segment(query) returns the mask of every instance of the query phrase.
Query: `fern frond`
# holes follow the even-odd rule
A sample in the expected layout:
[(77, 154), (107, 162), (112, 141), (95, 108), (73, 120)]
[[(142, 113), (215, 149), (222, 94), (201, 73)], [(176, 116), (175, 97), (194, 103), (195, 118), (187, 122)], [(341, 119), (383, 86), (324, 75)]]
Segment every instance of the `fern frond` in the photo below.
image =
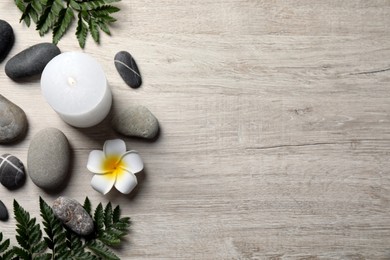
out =
[[(51, 207), (40, 197), (39, 199), (40, 213), (42, 219), (43, 229), (45, 233), (44, 237), (40, 227), (35, 218), (31, 218), (29, 213), (14, 200), (14, 214), (16, 221), (16, 240), (20, 246), (13, 246), (10, 250), (10, 240), (8, 239), (3, 241), (3, 235), (0, 231), (0, 260), (11, 260), (16, 259), (29, 260), (33, 259), (44, 260), (66, 260), (70, 259), (87, 260), (109, 259), (114, 260), (119, 259), (110, 248), (119, 246), (123, 241), (123, 237), (128, 233), (128, 229), (130, 225), (130, 218), (126, 217), (120, 218), (120, 207), (116, 206), (114, 210), (110, 202), (104, 207), (100, 202), (94, 211), (93, 219), (96, 227), (96, 231), (93, 235), (86, 237), (81, 237), (69, 229), (63, 226), (61, 221), (55, 216)], [(91, 203), (87, 197), (84, 203), (84, 207), (91, 216), (92, 210)], [(40, 0), (43, 1), (51, 1), (49, 0)]]
[(105, 227), (110, 227), (113, 223), (113, 215), (112, 206), (110, 202), (106, 205), (106, 206), (104, 210), (104, 221)]
[(113, 211), (113, 222), (118, 222), (120, 219), (120, 215), (121, 213), (119, 205), (115, 207)]
[(26, 259), (26, 254), (31, 258), (40, 256), (45, 257), (44, 251), (46, 250), (47, 246), (46, 242), (42, 238), (42, 232), (39, 224), (36, 223), (36, 218), (30, 218), (30, 214), (18, 204), (16, 200), (14, 200), (14, 212), (15, 218), (17, 222), (16, 234), (16, 239), (20, 247), (14, 247), (14, 251), (16, 255), (23, 259)]
[(56, 44), (59, 42), (59, 41), (63, 36), (69, 27), (71, 23), (73, 18), (74, 18), (74, 14), (72, 9), (68, 7), (69, 8), (63, 9), (60, 11), (58, 19), (55, 25), (54, 24), (53, 35), (53, 43)]
[(28, 28), (31, 24), (31, 19), (36, 25), (36, 29), (42, 37), (51, 30), (53, 30), (53, 43), (57, 44), (71, 25), (75, 17), (78, 18), (76, 34), (80, 47), (84, 48), (88, 33), (89, 31), (93, 39), (96, 43), (100, 43), (100, 30), (111, 36), (109, 25), (117, 20), (110, 15), (121, 10), (111, 4), (121, 0), (14, 0), (15, 5), (22, 13), (20, 22), (24, 21)]
[(96, 43), (100, 43), (100, 34), (98, 28), (99, 28), (97, 23), (92, 19), (90, 19), (89, 22), (89, 30), (91, 34), (92, 37)]
[(100, 202), (95, 210), (94, 217), (94, 219), (98, 234), (104, 230), (104, 214), (103, 207), (101, 203)]
[(44, 230), (47, 236), (44, 238), (49, 248), (53, 251), (53, 255), (56, 260), (60, 255), (64, 255), (67, 251), (66, 234), (61, 222), (56, 218), (52, 209), (40, 196), (39, 200), (41, 216), (43, 220)]
[(9, 249), (10, 245), (10, 241), (11, 240), (7, 239), (3, 241), (3, 235), (0, 231), (0, 259), (3, 260), (11, 260), (14, 254), (13, 248)]
[(44, 11), (38, 20), (36, 29), (38, 30), (41, 36), (42, 36), (48, 32), (57, 22), (60, 13), (64, 8), (62, 3), (61, 0), (48, 0), (47, 3), (46, 7)]
[(91, 203), (88, 197), (86, 197), (84, 202), (83, 207), (90, 216), (91, 214), (91, 207), (92, 209)]

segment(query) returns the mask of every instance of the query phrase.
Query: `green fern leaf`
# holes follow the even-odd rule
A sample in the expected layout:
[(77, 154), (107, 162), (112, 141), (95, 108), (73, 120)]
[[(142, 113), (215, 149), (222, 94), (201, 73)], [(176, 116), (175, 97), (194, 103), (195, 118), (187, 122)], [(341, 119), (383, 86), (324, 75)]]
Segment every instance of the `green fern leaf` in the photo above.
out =
[(26, 257), (26, 251), (31, 259), (33, 255), (36, 256), (40, 256), (44, 252), (46, 248), (46, 244), (42, 238), (42, 232), (40, 228), (40, 225), (36, 223), (36, 218), (30, 218), (30, 214), (19, 205), (15, 199), (14, 201), (14, 212), (15, 218), (17, 222), (16, 235), (16, 240), (22, 248), (14, 247), (14, 251), (16, 255), (23, 259)]
[(121, 241), (119, 237), (113, 234), (110, 234), (106, 232), (105, 232), (101, 234), (98, 239), (106, 245), (110, 246), (114, 246), (115, 247), (120, 245)]
[(121, 230), (116, 228), (115, 225), (117, 224), (113, 224), (113, 226), (105, 230), (105, 232), (111, 235), (116, 237), (121, 238), (127, 234), (128, 230)]
[(56, 44), (58, 43), (61, 38), (62, 38), (66, 31), (69, 27), (74, 17), (73, 10), (70, 8), (65, 8), (67, 9), (62, 9), (59, 14), (59, 16), (56, 25), (54, 26), (53, 33), (53, 43)]
[(14, 253), (13, 249), (11, 249), (9, 250), (2, 255), (2, 259), (5, 260), (9, 260), (14, 259)]
[(29, 13), (32, 9), (31, 5), (29, 4), (26, 6), (25, 7), (23, 13), (20, 19), (20, 23), (22, 21), (24, 21), (27, 26), (29, 27), (31, 23), (31, 19), (29, 15)]
[[(91, 214), (91, 207), (92, 209), (91, 203), (88, 197), (86, 197), (84, 202), (83, 207), (87, 212), (90, 216)], [(81, 20), (83, 19), (79, 19), (79, 21)], [(81, 16), (81, 14), (79, 14), (80, 16)], [(80, 17), (78, 17), (80, 18), (82, 17)]]
[(91, 35), (95, 42), (99, 44), (100, 42), (100, 34), (98, 28), (98, 24), (92, 19), (90, 19), (89, 22), (89, 28)]
[[(2, 243), (0, 245), (0, 253), (3, 253), (9, 248), (10, 244), (10, 240), (8, 239), (6, 240)], [(0, 243), (2, 239), (1, 237), (0, 241)]]
[(121, 1), (119, 0), (93, 0), (89, 1), (85, 1), (80, 4), (82, 10), (87, 11), (96, 10), (94, 9), (100, 8), (110, 3), (117, 2)]
[(23, 0), (14, 0), (15, 4), (22, 13), (24, 13), (26, 8), (25, 4), (24, 4)]
[(119, 205), (115, 207), (113, 211), (113, 222), (115, 223), (119, 221), (121, 212), (120, 209)]
[(40, 208), (41, 216), (43, 220), (44, 229), (47, 236), (44, 238), (48, 246), (53, 252), (54, 258), (57, 258), (62, 255), (66, 253), (67, 249), (66, 239), (66, 235), (63, 227), (60, 221), (56, 218), (52, 209), (40, 196)]
[(12, 248), (10, 249), (9, 250), (10, 245), (10, 241), (11, 240), (7, 239), (3, 241), (3, 235), (0, 231), (0, 259), (3, 260), (10, 260), (13, 258), (14, 252)]
[(25, 231), (28, 227), (28, 224), (30, 220), (30, 216), (28, 212), (27, 212), (18, 204), (16, 200), (14, 200), (14, 213), (17, 224), (16, 232), (17, 232), (16, 238), (19, 245), (26, 249), (30, 248), (29, 247), (27, 236), (27, 235)]
[(81, 11), (82, 9), (82, 8), (79, 3), (78, 3), (74, 0), (70, 0), (70, 1), (69, 3), (72, 8), (77, 11)]
[(32, 246), (32, 252), (43, 252), (47, 247), (46, 242), (44, 241), (42, 241)]
[(23, 21), (29, 28), (32, 20), (36, 25), (36, 29), (42, 37), (51, 30), (53, 30), (53, 43), (57, 44), (64, 35), (72, 23), (74, 18), (78, 17), (76, 36), (79, 42), (80, 47), (84, 49), (87, 37), (89, 31), (93, 39), (98, 45), (100, 41), (100, 30), (110, 36), (109, 24), (117, 20), (110, 15), (121, 10), (110, 4), (121, 0), (14, 0), (15, 5), (23, 13), (19, 22)]
[(97, 240), (94, 240), (87, 243), (87, 247), (93, 252), (97, 255), (104, 259), (113, 260), (117, 260), (121, 259), (119, 258), (107, 247), (101, 242)]
[(104, 214), (103, 207), (101, 203), (100, 202), (95, 210), (94, 217), (94, 219), (98, 233), (102, 232), (104, 229)]
[(38, 18), (39, 14), (32, 6), (33, 5), (30, 5), (31, 7), (29, 14), (30, 18), (32, 19), (34, 23), (37, 23), (38, 22)]
[(14, 247), (13, 250), (14, 254), (18, 257), (24, 260), (28, 260), (32, 259), (31, 253), (30, 255), (29, 252), (23, 249), (18, 247)]
[[(80, 260), (119, 259), (110, 248), (120, 246), (122, 239), (128, 232), (130, 224), (130, 218), (127, 217), (121, 218), (119, 205), (112, 209), (112, 204), (108, 203), (105, 207), (100, 203), (95, 209), (93, 217), (97, 231), (95, 234), (87, 237), (81, 237), (69, 229), (64, 227), (60, 221), (55, 215), (51, 207), (40, 197), (39, 203), (45, 237), (44, 238), (40, 227), (35, 218), (31, 218), (29, 213), (24, 209), (14, 199), (14, 214), (16, 221), (16, 239), (19, 245), (10, 248), (10, 239), (3, 241), (3, 235), (0, 231), (0, 260), (12, 260), (16, 259), (29, 260), (33, 259), (46, 260)], [(91, 203), (87, 197), (83, 206), (91, 213)]]
[(108, 35), (111, 35), (111, 33), (108, 26), (104, 23), (102, 22), (98, 22), (98, 25), (101, 30)]
[(43, 10), (42, 3), (41, 5), (40, 0), (32, 0), (31, 3), (32, 8), (36, 11), (37, 14), (40, 14)]
[(92, 11), (94, 12), (92, 12), (95, 17), (103, 17), (110, 14), (120, 11), (120, 9), (116, 7), (109, 5), (104, 5), (102, 6), (97, 8)]
[(111, 226), (113, 223), (113, 215), (112, 206), (110, 202), (106, 205), (104, 212), (104, 223), (106, 228)]
[[(81, 16), (81, 13), (79, 13), (79, 18), (78, 25), (76, 29), (76, 36), (79, 42), (80, 47), (84, 49), (85, 45), (88, 33), (88, 26)], [(90, 205), (89, 203), (89, 208), (86, 208), (84, 204), (84, 207), (91, 216), (91, 210)]]
[(61, 0), (48, 0), (47, 3), (46, 7), (43, 13), (38, 20), (36, 29), (38, 30), (40, 35), (42, 36), (48, 32), (56, 23), (60, 12), (64, 8), (62, 3)]
[(81, 239), (74, 233), (70, 231), (67, 231), (67, 239), (69, 251), (69, 253), (64, 255), (64, 257), (60, 257), (57, 259), (61, 260), (62, 259), (66, 260), (71, 259), (81, 259), (90, 260), (97, 259), (91, 252), (85, 251), (85, 246)]

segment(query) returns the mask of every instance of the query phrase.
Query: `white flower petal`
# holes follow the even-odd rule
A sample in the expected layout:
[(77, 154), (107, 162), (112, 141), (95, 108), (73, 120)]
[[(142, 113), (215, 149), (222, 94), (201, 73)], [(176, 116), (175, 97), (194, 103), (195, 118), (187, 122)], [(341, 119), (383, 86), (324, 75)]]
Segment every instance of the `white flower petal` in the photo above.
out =
[(123, 172), (122, 173), (117, 175), (117, 178), (115, 184), (115, 188), (119, 191), (124, 194), (129, 194), (136, 186), (138, 182), (136, 176), (133, 174), (123, 170)]
[(115, 181), (115, 177), (112, 176), (112, 174), (105, 174), (103, 175), (94, 175), (94, 176), (91, 181), (91, 184), (94, 189), (104, 195), (108, 193), (114, 185)]
[(144, 165), (142, 160), (137, 151), (128, 151), (123, 155), (121, 159), (122, 161), (121, 165), (123, 165), (126, 167), (122, 167), (129, 171), (133, 173), (137, 173), (143, 170)]
[(95, 173), (101, 174), (107, 172), (103, 167), (102, 168), (105, 159), (105, 155), (103, 151), (98, 150), (94, 150), (90, 152), (87, 165), (87, 169), (92, 172)]
[(124, 141), (120, 139), (115, 139), (113, 140), (109, 140), (105, 141), (103, 149), (105, 155), (107, 156), (111, 156), (111, 155), (115, 156), (119, 156), (119, 157), (126, 152), (126, 145)]

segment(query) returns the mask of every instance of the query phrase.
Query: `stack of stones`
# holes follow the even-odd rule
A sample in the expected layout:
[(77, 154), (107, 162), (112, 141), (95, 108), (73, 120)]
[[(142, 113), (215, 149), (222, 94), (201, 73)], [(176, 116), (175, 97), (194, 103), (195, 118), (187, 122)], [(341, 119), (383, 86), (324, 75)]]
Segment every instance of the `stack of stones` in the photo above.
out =
[[(27, 155), (27, 172), (34, 184), (45, 190), (58, 190), (66, 185), (66, 181), (68, 177), (71, 151), (68, 140), (64, 133), (55, 128), (47, 128), (40, 131), (32, 138)], [(25, 49), (8, 60), (5, 66), (5, 74), (15, 82), (35, 80), (39, 77), (49, 61), (61, 53), (60, 49), (52, 43), (40, 43)], [(111, 127), (118, 133), (127, 137), (133, 137), (149, 139), (156, 139), (159, 132), (159, 124), (157, 119), (148, 108), (140, 105), (132, 105), (114, 115), (111, 121)], [(21, 141), (26, 135), (28, 128), (27, 114), (17, 105), (0, 94), (0, 144), (8, 144)], [(22, 186), (26, 179), (26, 170), (21, 160), (13, 155), (4, 153), (0, 158), (0, 183), (9, 190), (13, 190)], [(141, 75), (137, 65), (131, 54), (125, 51), (119, 51), (114, 58), (114, 64), (119, 74), (128, 86), (135, 89), (140, 87), (142, 83)], [(0, 64), (4, 61), (12, 49), (15, 39), (13, 29), (6, 21), (0, 20)], [(6, 207), (0, 199), (0, 220), (8, 220), (8, 213)], [(56, 205), (75, 205), (72, 201), (61, 199)], [(61, 218), (61, 209), (55, 213)], [(67, 208), (61, 206), (60, 209)]]

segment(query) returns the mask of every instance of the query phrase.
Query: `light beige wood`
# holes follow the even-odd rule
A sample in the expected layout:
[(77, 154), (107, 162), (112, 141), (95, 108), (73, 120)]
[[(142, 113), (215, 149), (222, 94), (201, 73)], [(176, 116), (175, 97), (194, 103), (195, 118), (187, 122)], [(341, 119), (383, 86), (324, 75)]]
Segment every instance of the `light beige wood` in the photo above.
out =
[[(73, 149), (73, 161), (70, 180), (66, 189), (56, 194), (48, 194), (38, 188), (28, 179), (24, 187), (12, 192), (0, 187), (1, 199), (11, 212), (13, 198), (39, 218), (38, 197), (42, 197), (50, 203), (59, 195), (67, 195), (82, 201), (88, 195), (94, 203), (111, 201), (122, 206), (124, 214), (131, 216), (133, 223), (127, 244), (117, 252), (124, 259), (390, 259), (390, 12), (390, 0), (356, 1), (228, 0), (148, 1), (123, 1), (118, 4), (121, 9), (111, 37), (103, 36), (99, 47), (89, 39), (85, 50), (103, 65), (114, 95), (114, 112), (130, 104), (141, 104), (149, 108), (161, 122), (161, 135), (155, 143), (125, 137), (128, 148), (139, 150), (147, 167), (137, 191), (128, 197), (115, 192), (103, 197), (89, 186), (92, 175), (85, 167), (89, 152), (102, 147), (104, 140), (120, 137), (109, 128), (108, 120), (89, 130), (76, 129), (64, 124), (42, 98), (38, 81), (19, 84), (11, 81), (4, 73), (5, 61), (0, 66), (0, 92), (26, 111), (30, 125), (27, 137), (20, 143), (0, 147), (0, 153), (13, 153), (25, 163), (30, 140), (40, 129), (50, 126), (59, 128), (67, 135)], [(50, 40), (50, 36), (41, 39), (36, 31), (18, 22), (20, 14), (11, 0), (0, 0), (0, 18), (8, 21), (16, 32), (16, 41), (9, 58), (30, 45)], [(115, 70), (112, 57), (120, 50), (128, 50), (136, 58), (144, 80), (142, 87), (136, 90), (128, 88)], [(62, 51), (79, 51), (73, 27), (59, 45)], [(7, 237), (14, 238), (15, 223), (13, 219), (5, 223), (0, 222), (0, 229)]]

